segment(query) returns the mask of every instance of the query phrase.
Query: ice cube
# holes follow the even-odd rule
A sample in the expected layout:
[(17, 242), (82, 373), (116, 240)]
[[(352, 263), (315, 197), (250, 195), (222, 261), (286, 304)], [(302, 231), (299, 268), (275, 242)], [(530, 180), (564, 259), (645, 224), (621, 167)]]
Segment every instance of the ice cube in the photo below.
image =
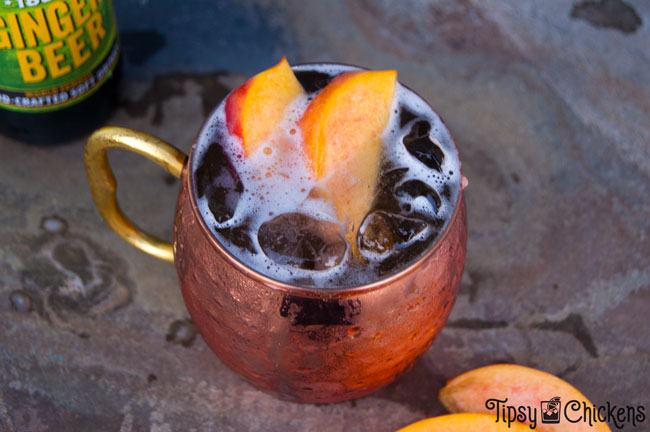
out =
[(411, 243), (415, 237), (427, 228), (428, 224), (420, 219), (406, 217), (398, 214), (384, 213), (384, 216), (387, 220), (392, 231), (394, 240), (397, 245), (404, 246)]
[(410, 142), (417, 139), (429, 137), (428, 136), (431, 129), (431, 125), (427, 121), (423, 120), (419, 120), (412, 125), (408, 135), (404, 137), (404, 142)]
[(414, 199), (420, 197), (426, 198), (429, 202), (432, 208), (432, 214), (436, 214), (442, 203), (441, 198), (435, 190), (425, 183), (419, 180), (409, 180), (400, 185), (395, 191), (395, 195), (400, 198), (407, 197)]
[(407, 263), (412, 262), (428, 248), (434, 241), (438, 234), (438, 232), (434, 230), (429, 230), (427, 234), (420, 239), (401, 249), (395, 249), (392, 253), (382, 260), (376, 268), (376, 272), (380, 277), (392, 271), (396, 268), (407, 265)]
[(296, 77), (304, 89), (308, 93), (312, 93), (322, 89), (328, 85), (334, 77), (334, 76), (324, 73), (316, 71), (293, 71)]
[(405, 127), (408, 123), (418, 117), (417, 116), (417, 115), (404, 106), (400, 106), (399, 117), (400, 124), (400, 128), (401, 128)]
[(362, 251), (375, 253), (380, 255), (390, 252), (394, 249), (400, 249), (405, 247), (412, 243), (420, 233), (421, 233), (427, 228), (428, 224), (420, 219), (410, 218), (400, 215), (379, 210), (370, 213), (365, 219), (361, 227), (359, 245)]
[(241, 195), (241, 190), (225, 187), (215, 186), (208, 189), (207, 195), (208, 205), (217, 222), (222, 223), (232, 218), (234, 214), (237, 204)]
[(359, 247), (361, 251), (368, 252), (372, 252), (381, 255), (392, 251), (394, 242), (391, 228), (382, 211), (377, 211), (368, 215), (365, 219), (360, 229), (359, 242)]
[(372, 207), (373, 210), (383, 210), (389, 212), (396, 213), (400, 213), (400, 204), (393, 192), (395, 190), (395, 186), (404, 176), (408, 172), (408, 168), (391, 169), (387, 167), (382, 167), (381, 172), (383, 173), (380, 178), (379, 183), (376, 189), (376, 195)]
[(431, 127), (429, 123), (423, 120), (421, 120), (414, 123), (409, 132), (403, 139), (403, 143), (408, 151), (421, 162), (430, 168), (434, 169), (441, 172), (441, 166), (444, 158), (444, 154), (440, 148), (430, 139), (429, 134)]
[(258, 236), (259, 243), (265, 254), (275, 262), (281, 265), (287, 265), (308, 270), (325, 270), (340, 264), (344, 257), (347, 246), (344, 238), (341, 234), (341, 227), (335, 223), (316, 219), (307, 215), (299, 213), (286, 213), (278, 216), (264, 223), (259, 229)]
[(197, 192), (199, 198), (206, 196), (209, 208), (218, 223), (222, 223), (233, 217), (238, 202), (243, 191), (243, 185), (235, 169), (230, 162), (224, 152), (220, 144), (215, 142), (211, 144), (201, 160), (195, 173), (195, 177)]
[(248, 233), (250, 229), (249, 221), (244, 221), (240, 226), (221, 228), (215, 225), (215, 231), (222, 235), (234, 245), (251, 253), (255, 254), (256, 250)]

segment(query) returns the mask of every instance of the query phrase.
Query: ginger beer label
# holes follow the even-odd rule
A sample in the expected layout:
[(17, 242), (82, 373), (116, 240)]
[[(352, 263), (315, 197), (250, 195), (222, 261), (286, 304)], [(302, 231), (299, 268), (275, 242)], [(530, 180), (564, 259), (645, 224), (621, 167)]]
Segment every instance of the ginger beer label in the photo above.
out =
[(55, 110), (81, 101), (97, 90), (112, 73), (118, 58), (119, 45), (111, 0), (0, 0), (0, 107), (19, 112), (41, 112)]

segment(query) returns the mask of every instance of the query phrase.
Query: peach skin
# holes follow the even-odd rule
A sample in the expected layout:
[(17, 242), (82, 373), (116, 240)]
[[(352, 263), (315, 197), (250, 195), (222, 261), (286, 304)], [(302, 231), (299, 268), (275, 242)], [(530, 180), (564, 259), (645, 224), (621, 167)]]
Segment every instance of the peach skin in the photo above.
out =
[[(593, 404), (573, 386), (552, 374), (528, 367), (510, 364), (499, 364), (471, 370), (449, 381), (439, 394), (440, 401), (451, 413), (468, 412), (496, 414), (497, 405), (493, 410), (487, 410), (486, 403), (489, 399), (507, 400), (504, 404), (517, 407), (530, 407), (537, 410), (537, 430), (542, 432), (559, 431), (567, 432), (580, 431), (602, 432), (610, 430), (605, 422), (593, 422), (593, 427), (586, 421), (570, 422), (565, 413), (574, 421), (583, 415), (583, 402), (588, 408), (593, 408)], [(562, 404), (560, 411), (560, 422), (556, 424), (542, 423), (541, 401), (546, 401), (558, 396)], [(569, 405), (571, 401), (578, 401)]]
[(344, 73), (334, 78), (314, 99), (309, 105), (299, 123), (303, 134), (305, 151), (313, 173), (317, 179), (325, 179), (328, 194), (336, 209), (338, 218), (346, 224), (345, 237), (356, 254), (356, 236), (362, 221), (369, 209), (373, 199), (378, 177), (382, 147), (382, 135), (389, 120), (397, 78), (397, 71), (358, 71)]
[(521, 423), (515, 422), (509, 424), (505, 422), (497, 422), (496, 416), (487, 414), (467, 413), (453, 414), (440, 416), (419, 421), (403, 428), (396, 432), (465, 432), (470, 431), (493, 432), (521, 432), (530, 431), (529, 427)]
[(225, 108), (227, 129), (230, 133), (241, 138), (244, 150), (247, 156), (254, 152), (262, 141), (268, 137), (283, 119), (286, 108), (303, 90), (285, 57), (277, 65), (254, 76), (231, 93), (226, 102)]

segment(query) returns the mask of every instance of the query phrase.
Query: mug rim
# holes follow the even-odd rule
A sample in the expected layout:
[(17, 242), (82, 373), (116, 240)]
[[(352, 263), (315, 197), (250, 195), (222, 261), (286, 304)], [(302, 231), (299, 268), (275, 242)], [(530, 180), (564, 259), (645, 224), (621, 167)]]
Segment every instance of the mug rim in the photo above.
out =
[[(199, 212), (193, 178), (192, 164), (199, 139), (206, 132), (209, 122), (215, 115), (218, 108), (234, 89), (229, 92), (212, 110), (202, 123), (192, 143), (185, 168), (187, 185), (193, 214), (199, 221), (200, 228), (220, 255), (231, 265), (244, 275), (270, 288), (305, 296), (320, 297), (333, 297), (347, 294), (355, 295), (376, 290), (390, 285), (395, 281), (408, 276), (419, 269), (438, 249), (448, 235), (452, 224), (457, 219), (463, 194), (462, 177), (462, 164), (455, 141), (448, 127), (440, 115), (433, 108), (429, 102), (403, 83), (398, 83), (419, 97), (439, 119), (451, 141), (459, 162), (461, 180), (453, 212), (443, 231), (419, 258), (400, 270), (382, 277), (367, 284), (337, 287), (312, 287), (283, 281), (267, 276), (247, 265), (228, 250), (210, 230), (205, 220)], [(368, 70), (368, 68), (344, 63), (324, 62), (296, 63), (290, 67), (317, 65), (327, 65), (344, 66), (361, 70)]]

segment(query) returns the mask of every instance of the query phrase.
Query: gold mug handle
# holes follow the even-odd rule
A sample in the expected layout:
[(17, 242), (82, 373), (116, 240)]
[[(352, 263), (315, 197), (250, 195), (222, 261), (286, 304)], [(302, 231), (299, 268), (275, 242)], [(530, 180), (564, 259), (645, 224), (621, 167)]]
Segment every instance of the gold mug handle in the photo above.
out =
[(117, 185), (114, 175), (107, 158), (107, 150), (111, 148), (119, 148), (134, 152), (151, 160), (162, 167), (169, 173), (179, 179), (188, 157), (183, 152), (172, 145), (156, 137), (143, 132), (121, 127), (106, 127), (97, 130), (88, 139), (85, 148), (85, 165), (90, 188), (96, 205), (100, 213), (111, 228), (126, 241), (141, 250), (165, 261), (173, 262), (174, 258), (173, 245), (141, 230), (123, 213), (117, 201), (116, 192)]

